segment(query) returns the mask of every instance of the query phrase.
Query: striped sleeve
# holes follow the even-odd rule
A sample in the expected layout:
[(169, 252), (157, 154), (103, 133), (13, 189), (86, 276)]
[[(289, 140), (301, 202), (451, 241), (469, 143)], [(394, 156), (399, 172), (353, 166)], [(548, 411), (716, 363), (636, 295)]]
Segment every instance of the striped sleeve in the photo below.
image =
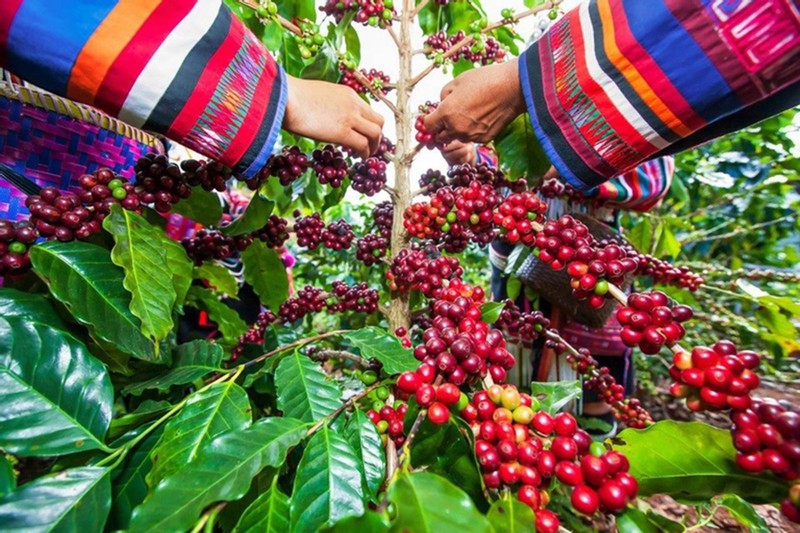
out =
[(596, 197), (604, 200), (604, 205), (620, 209), (644, 212), (651, 210), (665, 197), (669, 190), (675, 170), (674, 157), (666, 156), (645, 162), (634, 169), (626, 172), (600, 185), (596, 191)]
[(162, 134), (208, 157), (219, 161), (248, 176), (255, 174), (265, 163), (278, 136), (286, 103), (286, 76), (269, 53), (220, 0), (4, 0), (0, 5), (0, 64), (30, 82), (54, 93), (92, 105), (135, 126)]
[(661, 154), (674, 152), (670, 148), (695, 144), (764, 118), (767, 111), (779, 112), (792, 106), (792, 100), (783, 100), (780, 93), (800, 87), (800, 0), (585, 0), (556, 23), (520, 57), (519, 65), (522, 88), (535, 132), (561, 177), (584, 192)]

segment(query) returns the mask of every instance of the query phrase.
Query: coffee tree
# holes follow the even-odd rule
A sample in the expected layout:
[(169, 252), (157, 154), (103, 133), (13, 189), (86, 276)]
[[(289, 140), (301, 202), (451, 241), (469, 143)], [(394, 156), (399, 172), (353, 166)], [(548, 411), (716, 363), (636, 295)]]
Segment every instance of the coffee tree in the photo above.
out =
[[(410, 99), (420, 80), (439, 67), (453, 73), (506, 59), (520, 52), (515, 23), (535, 15), (556, 19), (559, 6), (530, 0), (502, 11), (501, 20), (488, 21), (478, 1), (304, 0), (296, 2), (230, 3), (230, 7), (277, 56), (289, 74), (340, 82), (391, 110), (396, 122), (376, 154), (361, 161), (338, 148), (290, 138), (258, 176), (243, 182), (216, 162), (186, 160), (177, 165), (158, 155), (140, 159), (131, 181), (104, 169), (84, 175), (72, 193), (46, 188), (28, 198), (29, 220), (0, 223), (0, 251), (5, 287), (0, 290), (0, 397), (5, 408), (0, 418), (0, 523), (4, 529), (175, 531), (523, 531), (592, 530), (592, 520), (612, 515), (622, 531), (681, 531), (685, 526), (653, 512), (639, 499), (659, 492), (702, 506), (728, 507), (740, 522), (758, 530), (766, 525), (749, 503), (776, 503), (791, 520), (799, 519), (800, 414), (751, 397), (759, 382), (760, 354), (722, 339), (707, 347), (681, 344), (694, 312), (656, 289), (626, 294), (620, 287), (634, 276), (677, 292), (697, 291), (704, 277), (637, 250), (626, 241), (596, 238), (578, 217), (546, 218), (547, 198), (576, 193), (555, 182), (537, 182), (547, 164), (534, 149), (523, 118), (511, 125), (496, 142), (501, 168), (461, 166), (412, 177), (411, 164), (420, 151), (437, 147), (419, 117), (437, 105), (411, 106)], [(582, 348), (569, 345), (541, 312), (523, 312), (511, 302), (490, 302), (469, 251), (498, 237), (519, 245), (551, 270), (567, 272), (570, 296), (596, 309), (617, 304), (623, 342), (649, 356), (670, 353), (671, 392), (693, 410), (729, 413), (731, 432), (698, 423), (657, 422)], [(565, 409), (581, 393), (579, 383), (533, 384), (527, 391), (505, 383), (516, 362), (508, 342), (541, 339), (568, 359), (587, 387), (605, 399), (628, 429), (606, 443), (594, 442)], [(398, 73), (360, 68), (359, 25), (375, 27), (399, 57)], [(250, 325), (228, 304), (240, 295), (240, 283), (219, 261), (239, 257), (245, 278), (264, 309)], [(186, 340), (177, 328), (188, 308), (199, 310), (217, 325), (218, 337)], [(207, 227), (180, 243), (167, 238), (159, 212), (183, 214)], [(211, 191), (244, 186), (254, 192), (245, 213), (230, 220)], [(277, 249), (288, 243), (299, 250), (293, 291)], [(413, 55), (426, 55), (430, 65), (419, 72), (411, 69)], [(412, 43), (412, 25), (421, 27), (424, 42)], [(389, 200), (363, 204), (378, 193)]]

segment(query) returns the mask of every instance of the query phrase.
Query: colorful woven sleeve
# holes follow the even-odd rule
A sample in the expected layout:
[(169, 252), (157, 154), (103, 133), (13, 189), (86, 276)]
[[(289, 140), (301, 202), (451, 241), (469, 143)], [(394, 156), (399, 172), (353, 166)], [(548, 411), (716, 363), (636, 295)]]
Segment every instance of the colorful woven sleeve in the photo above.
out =
[(797, 97), (800, 84), (800, 0), (585, 0), (556, 23), (520, 57), (519, 68), (524, 95), (536, 134), (560, 174), (572, 185), (586, 192), (612, 177), (621, 175), (653, 157), (721, 135), (792, 106), (795, 99), (782, 97), (788, 91)]
[(162, 134), (206, 156), (220, 161), (246, 175), (253, 175), (264, 165), (278, 136), (286, 101), (286, 76), (263, 46), (219, 0), (5, 0), (0, 3), (0, 64), (30, 82), (54, 93), (92, 105), (135, 126)]
[(669, 190), (675, 170), (674, 158), (670, 155), (653, 160), (648, 161), (600, 185), (596, 191), (596, 197), (605, 200), (605, 205), (616, 208), (644, 212), (651, 210), (665, 197)]

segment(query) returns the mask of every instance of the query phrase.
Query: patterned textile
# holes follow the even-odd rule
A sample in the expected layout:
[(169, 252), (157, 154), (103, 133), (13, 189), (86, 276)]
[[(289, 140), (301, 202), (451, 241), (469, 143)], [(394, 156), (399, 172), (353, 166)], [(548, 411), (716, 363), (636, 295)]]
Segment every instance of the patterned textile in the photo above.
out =
[(655, 160), (645, 162), (634, 169), (612, 179), (600, 185), (595, 193), (597, 197), (605, 200), (605, 206), (628, 210), (643, 212), (651, 210), (665, 197), (669, 190), (675, 170), (675, 164), (673, 156), (666, 156)]
[(94, 106), (137, 127), (164, 134), (206, 156), (221, 161), (250, 177), (265, 164), (278, 135), (286, 103), (286, 76), (263, 46), (220, 0), (6, 0), (0, 3), (0, 65), (42, 88)]
[[(670, 146), (695, 137), (699, 141), (737, 129), (795, 104), (800, 95), (800, 1), (788, 0), (586, 0), (554, 24), (549, 31), (520, 57), (520, 75), (527, 104), (536, 135), (562, 177), (584, 192), (668, 150)], [(763, 105), (771, 99), (782, 100), (771, 105)]]

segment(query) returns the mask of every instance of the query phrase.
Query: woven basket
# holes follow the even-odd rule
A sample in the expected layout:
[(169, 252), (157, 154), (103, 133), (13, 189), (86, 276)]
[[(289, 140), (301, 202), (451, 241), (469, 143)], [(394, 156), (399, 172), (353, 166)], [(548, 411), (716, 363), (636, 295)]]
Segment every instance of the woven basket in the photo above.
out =
[[(158, 138), (108, 116), (91, 107), (62, 98), (37, 88), (15, 83), (5, 74), (0, 82), (0, 161), (41, 186), (52, 186), (62, 190), (75, 189), (78, 176), (102, 167), (107, 167), (128, 178), (132, 177), (133, 167), (138, 158), (150, 152), (165, 153), (164, 145)], [(0, 218), (14, 221), (29, 215), (24, 203), (25, 195), (0, 177)]]

